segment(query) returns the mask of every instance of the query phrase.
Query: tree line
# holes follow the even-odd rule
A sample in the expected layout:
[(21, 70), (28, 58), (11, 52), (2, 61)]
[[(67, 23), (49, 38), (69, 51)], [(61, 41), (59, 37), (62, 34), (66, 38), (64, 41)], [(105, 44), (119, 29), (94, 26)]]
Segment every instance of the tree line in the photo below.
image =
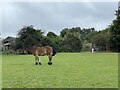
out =
[(13, 44), (13, 48), (16, 52), (16, 50), (21, 50), (22, 52), (25, 48), (33, 46), (51, 46), (55, 48), (57, 52), (76, 52), (85, 51), (89, 51), (94, 47), (99, 51), (109, 51), (120, 52), (120, 11), (119, 8), (116, 12), (116, 17), (113, 21), (108, 27), (103, 30), (98, 31), (93, 28), (85, 28), (81, 29), (80, 27), (66, 28), (62, 29), (62, 31), (60, 31), (60, 35), (58, 35), (51, 31), (46, 34), (48, 35), (44, 35), (44, 32), (40, 29), (35, 29), (33, 25), (27, 26), (22, 27), (18, 32), (15, 42), (14, 46)]

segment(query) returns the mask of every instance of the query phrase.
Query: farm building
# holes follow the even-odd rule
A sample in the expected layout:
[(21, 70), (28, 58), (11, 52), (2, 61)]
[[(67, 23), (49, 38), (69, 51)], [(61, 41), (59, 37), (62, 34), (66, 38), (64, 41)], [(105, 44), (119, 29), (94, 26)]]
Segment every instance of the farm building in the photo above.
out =
[(8, 50), (12, 50), (12, 48), (15, 43), (15, 38), (13, 37), (8, 36), (8, 37), (3, 40), (3, 44), (2, 49), (4, 51)]

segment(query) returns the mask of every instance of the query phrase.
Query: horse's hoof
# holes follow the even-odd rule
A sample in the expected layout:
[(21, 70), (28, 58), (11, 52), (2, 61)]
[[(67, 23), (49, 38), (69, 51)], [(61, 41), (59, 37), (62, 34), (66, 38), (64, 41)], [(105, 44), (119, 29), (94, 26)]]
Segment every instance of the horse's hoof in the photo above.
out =
[(39, 62), (39, 65), (41, 65), (41, 62)]
[(52, 65), (52, 62), (48, 62), (49, 65)]
[(38, 65), (37, 61), (35, 64), (36, 65)]

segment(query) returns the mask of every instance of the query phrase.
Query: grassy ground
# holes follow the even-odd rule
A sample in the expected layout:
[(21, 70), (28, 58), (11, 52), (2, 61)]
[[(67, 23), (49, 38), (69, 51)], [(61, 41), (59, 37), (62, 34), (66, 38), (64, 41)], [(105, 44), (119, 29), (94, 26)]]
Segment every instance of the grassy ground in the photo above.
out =
[(114, 53), (58, 53), (53, 59), (53, 65), (47, 65), (48, 59), (45, 55), (45, 57), (41, 57), (42, 65), (34, 65), (34, 57), (31, 55), (3, 55), (3, 62), (2, 66), (3, 70), (3, 74), (2, 81), (3, 79), (2, 85), (3, 83), (3, 88), (20, 88), (18, 87), (25, 88), (117, 88), (118, 86), (118, 54)]

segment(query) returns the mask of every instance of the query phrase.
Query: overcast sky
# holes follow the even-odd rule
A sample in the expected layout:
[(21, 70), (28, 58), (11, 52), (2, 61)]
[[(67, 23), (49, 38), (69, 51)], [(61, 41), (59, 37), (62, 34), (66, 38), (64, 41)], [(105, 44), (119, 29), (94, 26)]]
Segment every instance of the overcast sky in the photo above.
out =
[(45, 33), (52, 31), (59, 35), (60, 31), (64, 28), (78, 27), (78, 26), (82, 28), (89, 28), (93, 27), (97, 30), (101, 30), (106, 28), (112, 21), (115, 17), (114, 12), (115, 14), (115, 11), (118, 7), (118, 3), (116, 2), (15, 2), (17, 3), (9, 2), (11, 3), (6, 3), (4, 6), (2, 14), (3, 14), (2, 26), (3, 26), (2, 36), (4, 37), (9, 36), (16, 36), (18, 30), (20, 30), (23, 26), (28, 25), (32, 25), (36, 28), (42, 29)]

